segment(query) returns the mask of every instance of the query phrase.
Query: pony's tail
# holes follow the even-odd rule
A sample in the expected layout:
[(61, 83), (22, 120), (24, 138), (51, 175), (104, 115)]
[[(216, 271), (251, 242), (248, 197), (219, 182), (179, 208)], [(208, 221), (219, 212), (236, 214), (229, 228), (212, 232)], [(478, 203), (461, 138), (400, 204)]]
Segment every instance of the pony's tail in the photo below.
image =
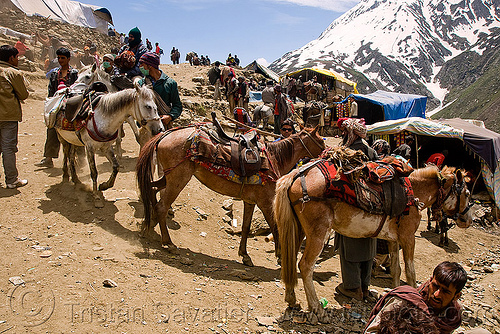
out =
[(153, 176), (152, 165), (155, 151), (158, 143), (163, 137), (163, 133), (160, 133), (150, 140), (141, 148), (136, 167), (136, 175), (139, 189), (144, 208), (144, 220), (142, 226), (142, 232), (145, 232), (151, 226), (152, 210), (152, 206), (156, 200), (156, 191), (154, 191), (152, 187), (153, 183)]
[(294, 175), (297, 173), (292, 172), (282, 177), (277, 181), (275, 199), (274, 197), (273, 208), (275, 219), (278, 229), (280, 245), (281, 245), (281, 278), (287, 287), (294, 288), (297, 284), (297, 258), (299, 239), (299, 229), (298, 222), (294, 214), (293, 209), (288, 196), (288, 192), (294, 180)]

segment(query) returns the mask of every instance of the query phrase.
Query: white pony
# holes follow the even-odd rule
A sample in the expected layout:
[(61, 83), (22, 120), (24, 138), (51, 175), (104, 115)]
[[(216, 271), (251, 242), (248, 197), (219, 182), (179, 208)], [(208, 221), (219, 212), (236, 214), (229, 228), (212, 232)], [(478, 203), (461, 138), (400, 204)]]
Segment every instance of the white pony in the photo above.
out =
[[(89, 65), (82, 68), (79, 72), (78, 78), (75, 83), (83, 83), (87, 86), (97, 81), (101, 82), (105, 84), (108, 90), (108, 92), (113, 93), (119, 91), (117, 87), (112, 84), (110, 75), (94, 63), (93, 65)], [(129, 116), (125, 121), (129, 124), (133, 132), (137, 142), (141, 145), (140, 132), (133, 118)], [(123, 126), (120, 126), (119, 134), (116, 139), (116, 149), (118, 157), (121, 159), (122, 153), (121, 143), (124, 131)]]
[[(81, 183), (76, 174), (75, 165), (75, 153), (74, 146), (85, 146), (93, 184), (94, 206), (99, 207), (104, 207), (104, 201), (100, 192), (113, 186), (119, 169), (119, 165), (111, 145), (118, 135), (118, 130), (127, 118), (131, 117), (154, 135), (165, 130), (158, 114), (153, 91), (146, 87), (141, 87), (135, 82), (135, 88), (126, 89), (121, 91), (102, 95), (98, 104), (83, 123), (83, 127), (73, 130), (65, 130), (61, 127), (62, 122), (58, 121), (55, 126), (63, 146), (64, 157), (63, 176), (63, 181), (69, 181), (68, 166), (68, 160), (71, 178), (74, 183)], [(97, 186), (97, 170), (95, 162), (95, 150), (102, 150), (114, 168), (109, 179)]]

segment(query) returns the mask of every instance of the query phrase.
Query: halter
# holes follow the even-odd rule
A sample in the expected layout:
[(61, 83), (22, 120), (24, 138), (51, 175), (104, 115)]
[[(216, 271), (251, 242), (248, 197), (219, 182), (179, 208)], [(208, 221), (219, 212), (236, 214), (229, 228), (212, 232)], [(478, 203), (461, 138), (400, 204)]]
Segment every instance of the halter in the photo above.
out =
[[(142, 114), (140, 114), (140, 108), (138, 105), (137, 108), (134, 109), (134, 113), (133, 117), (142, 125), (140, 126), (146, 126), (149, 122), (154, 121), (158, 121), (162, 119), (158, 116), (148, 117), (142, 117)], [(137, 99), (136, 102), (137, 105), (139, 103)], [(139, 115), (137, 115), (137, 113), (139, 110)]]
[(464, 180), (461, 184), (458, 184), (456, 176), (454, 176), (454, 182), (446, 196), (442, 197), (441, 195), (444, 191), (443, 184), (442, 180), (444, 179), (439, 172), (440, 185), (439, 194), (437, 202), (440, 204), (434, 209), (440, 209), (449, 197), (454, 194), (457, 199), (455, 207), (453, 213), (450, 217), (451, 219), (455, 220), (462, 216), (466, 214), (472, 206), (472, 203), (469, 203), (463, 211), (459, 212), (460, 208), (461, 196), (462, 191), (466, 185)]
[[(298, 136), (299, 140), (300, 141), (302, 145), (310, 156), (312, 158), (314, 158), (314, 156), (307, 147), (300, 136)], [(321, 149), (323, 150), (323, 146), (319, 143), (311, 136), (309, 132), (305, 131), (306, 134), (313, 142), (315, 144)]]

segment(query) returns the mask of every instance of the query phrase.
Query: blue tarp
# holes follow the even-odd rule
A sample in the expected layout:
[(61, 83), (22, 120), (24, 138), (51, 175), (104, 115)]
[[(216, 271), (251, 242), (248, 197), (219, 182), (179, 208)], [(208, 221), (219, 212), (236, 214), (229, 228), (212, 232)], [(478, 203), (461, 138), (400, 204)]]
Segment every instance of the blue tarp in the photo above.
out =
[(249, 102), (262, 102), (262, 92), (260, 91), (250, 91), (249, 94)]
[(352, 94), (348, 97), (352, 97), (357, 101), (366, 101), (381, 106), (384, 112), (385, 120), (393, 120), (411, 117), (418, 117), (425, 118), (425, 114), (427, 97), (418, 95), (404, 94), (378, 90), (376, 92), (369, 94)]

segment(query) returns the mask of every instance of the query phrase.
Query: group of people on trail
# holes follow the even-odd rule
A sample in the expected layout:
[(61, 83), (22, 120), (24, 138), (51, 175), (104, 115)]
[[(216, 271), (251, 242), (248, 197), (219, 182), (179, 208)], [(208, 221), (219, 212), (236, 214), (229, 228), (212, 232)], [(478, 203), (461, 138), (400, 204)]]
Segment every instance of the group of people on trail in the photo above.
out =
[(186, 55), (186, 61), (187, 61), (193, 66), (208, 66), (212, 63), (208, 55), (203, 55), (199, 56), (196, 52), (192, 51), (187, 54)]
[(229, 53), (227, 58), (226, 60), (226, 64), (227, 66), (238, 67), (240, 66), (240, 61), (237, 55), (235, 54), (233, 57), (231, 53)]
[[(121, 83), (115, 86), (119, 89), (133, 87), (132, 79), (138, 77), (144, 78), (138, 84), (149, 84), (165, 104), (167, 108), (162, 108), (165, 112), (161, 117), (165, 127), (172, 127), (171, 122), (180, 116), (182, 109), (182, 104), (180, 100), (177, 83), (160, 70), (160, 56), (155, 52), (150, 52), (142, 42), (140, 30), (136, 27), (129, 31), (128, 38), (128, 44), (122, 46), (117, 56), (111, 53), (103, 55), (102, 69), (110, 75), (112, 83)], [(56, 53), (59, 66), (49, 76), (48, 97), (52, 97), (59, 90), (71, 86), (78, 79), (78, 71), (70, 66), (71, 52), (65, 48), (59, 48)], [(43, 158), (36, 166), (49, 168), (53, 167), (53, 160), (59, 156), (60, 143), (55, 128), (48, 128), (44, 149)]]

